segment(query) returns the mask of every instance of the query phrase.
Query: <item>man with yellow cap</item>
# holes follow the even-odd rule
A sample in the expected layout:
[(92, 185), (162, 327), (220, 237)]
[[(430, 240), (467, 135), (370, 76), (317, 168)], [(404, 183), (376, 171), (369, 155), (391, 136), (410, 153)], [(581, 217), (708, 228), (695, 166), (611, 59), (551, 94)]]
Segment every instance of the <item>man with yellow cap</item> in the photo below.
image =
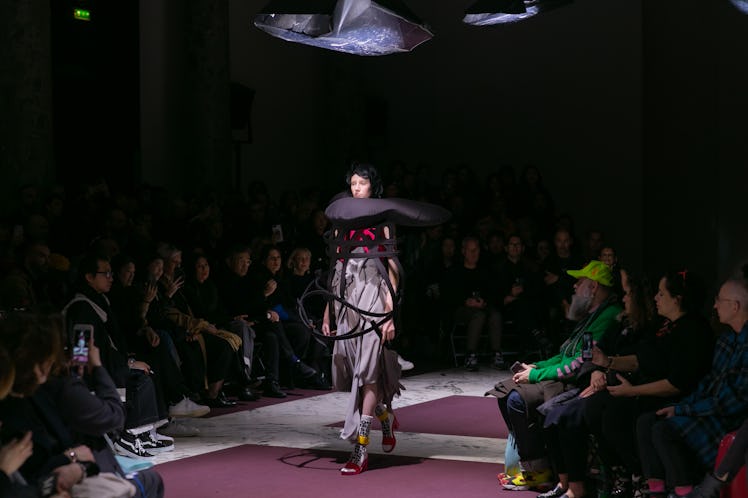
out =
[(615, 330), (618, 326), (617, 318), (622, 309), (613, 290), (614, 279), (609, 267), (600, 261), (593, 260), (580, 270), (567, 270), (568, 274), (577, 279), (567, 317), (577, 322), (568, 339), (560, 346), (558, 354), (548, 359), (531, 364), (520, 363), (513, 373), (513, 377), (500, 382), (488, 394), (498, 397), (500, 410), (509, 430), (514, 434), (523, 472), (504, 483), (504, 488), (518, 490), (537, 489), (552, 486), (552, 476), (542, 433), (542, 419), (536, 409), (539, 405), (571, 387), (575, 387), (577, 375), (584, 362), (582, 354), (585, 333), (590, 333), (594, 345), (610, 330)]

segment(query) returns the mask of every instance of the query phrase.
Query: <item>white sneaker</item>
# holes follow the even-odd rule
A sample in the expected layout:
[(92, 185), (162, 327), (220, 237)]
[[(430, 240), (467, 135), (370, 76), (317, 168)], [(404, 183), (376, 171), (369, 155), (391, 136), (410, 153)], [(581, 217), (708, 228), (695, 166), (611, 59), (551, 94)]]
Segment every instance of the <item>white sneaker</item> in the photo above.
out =
[(158, 429), (158, 434), (169, 436), (173, 438), (178, 437), (191, 437), (200, 435), (200, 430), (196, 427), (192, 426), (177, 418), (174, 418), (166, 425)]
[(397, 359), (402, 371), (405, 371), (410, 370), (414, 368), (414, 363), (404, 359), (403, 357), (398, 354)]
[(184, 398), (176, 404), (169, 407), (169, 417), (179, 417), (194, 418), (201, 417), (209, 413), (211, 409), (207, 406), (198, 404), (186, 397), (182, 397)]
[(115, 453), (124, 456), (135, 458), (146, 458), (153, 457), (153, 454), (149, 452), (144, 448), (140, 435), (135, 435), (124, 430), (120, 437), (114, 444)]
[(174, 448), (174, 441), (172, 437), (164, 438), (153, 437), (152, 434), (154, 431), (141, 434), (142, 447), (148, 452), (152, 454), (156, 454), (161, 452), (172, 451)]

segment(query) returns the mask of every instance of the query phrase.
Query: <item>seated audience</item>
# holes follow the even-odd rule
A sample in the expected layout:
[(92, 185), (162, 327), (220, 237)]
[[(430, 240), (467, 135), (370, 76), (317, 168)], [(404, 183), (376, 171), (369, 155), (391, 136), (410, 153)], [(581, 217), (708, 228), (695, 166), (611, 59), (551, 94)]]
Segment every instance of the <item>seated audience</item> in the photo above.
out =
[(202, 254), (194, 254), (188, 264), (185, 287), (183, 289), (183, 294), (189, 308), (194, 316), (204, 320), (220, 329), (229, 331), (237, 335), (241, 340), (241, 348), (236, 351), (232, 359), (232, 371), (230, 375), (237, 383), (237, 395), (241, 401), (256, 401), (259, 396), (251, 389), (252, 379), (252, 362), (254, 354), (255, 333), (246, 320), (233, 318), (229, 316), (219, 297), (218, 289), (211, 277), (211, 266), (206, 256)]
[(536, 409), (540, 404), (563, 392), (575, 387), (576, 376), (583, 363), (581, 356), (585, 333), (590, 333), (594, 343), (618, 326), (617, 318), (621, 311), (617, 298), (612, 292), (612, 276), (608, 267), (599, 261), (593, 261), (580, 270), (569, 270), (569, 275), (577, 279), (568, 317), (577, 322), (571, 335), (561, 346), (558, 354), (548, 359), (531, 364), (522, 363), (518, 372), (510, 379), (500, 382), (488, 393), (498, 397), (500, 411), (510, 431), (514, 434), (520, 459), (522, 473), (504, 486), (508, 489), (524, 490), (552, 485), (552, 474), (546, 451), (540, 416)]
[[(640, 418), (637, 427), (642, 461), (651, 497), (665, 496), (667, 488), (672, 490), (676, 496), (684, 496), (690, 493), (699, 475), (714, 467), (719, 442), (726, 433), (736, 430), (748, 415), (748, 307), (748, 286), (743, 278), (724, 282), (715, 298), (714, 306), (721, 322), (731, 328), (718, 337), (711, 369), (691, 394), (672, 404)], [(690, 274), (683, 272), (684, 285), (688, 285)]]
[[(102, 364), (119, 388), (125, 388), (129, 397), (138, 396), (127, 401), (128, 415), (125, 429), (115, 443), (115, 448), (127, 455), (140, 456), (152, 456), (143, 448), (142, 439), (150, 439), (150, 428), (167, 420), (167, 407), (163, 398), (158, 396), (153, 370), (149, 364), (130, 356), (130, 351), (126, 336), (119, 329), (106, 294), (111, 289), (113, 274), (109, 261), (102, 256), (94, 255), (87, 255), (79, 262), (79, 274), (78, 291), (63, 311), (66, 320), (65, 329), (71, 337), (76, 329), (90, 328), (96, 344), (100, 347)], [(150, 441), (151, 444), (160, 445), (159, 441)]]
[(485, 327), (488, 331), (490, 346), (494, 355), (492, 366), (497, 369), (505, 368), (501, 347), (502, 321), (496, 306), (498, 299), (496, 289), (492, 276), (479, 265), (480, 254), (480, 245), (478, 239), (473, 237), (465, 237), (462, 242), (462, 264), (456, 265), (445, 274), (444, 281), (440, 286), (444, 302), (453, 312), (453, 320), (458, 323), (465, 323), (467, 338), (465, 368), (469, 371), (475, 371), (479, 368), (477, 355), (480, 336)]
[(525, 349), (536, 349), (532, 346), (547, 347), (547, 343), (537, 344), (535, 337), (544, 338), (544, 334), (540, 329), (543, 324), (543, 305), (541, 295), (543, 288), (543, 282), (537, 266), (524, 257), (524, 245), (519, 235), (513, 234), (508, 237), (505, 249), (506, 255), (498, 270), (498, 294), (501, 300), (503, 320), (512, 320), (521, 341), (520, 348)]
[[(13, 362), (14, 376), (10, 395), (0, 401), (0, 419), (2, 423), (2, 443), (8, 442), (2, 451), (13, 451), (14, 461), (5, 462), (2, 474), (10, 479), (10, 483), (3, 479), (5, 488), (11, 490), (10, 496), (41, 496), (41, 488), (48, 488), (48, 494), (72, 495), (74, 486), (99, 471), (90, 448), (75, 441), (63, 422), (58, 420), (55, 408), (39, 402), (35, 396), (38, 387), (46, 382), (52, 368), (61, 351), (59, 324), (45, 317), (38, 317), (29, 313), (13, 312), (0, 321), (0, 340)], [(6, 469), (15, 470), (6, 475)], [(34, 447), (29, 451), (29, 441)]]
[[(582, 366), (576, 382), (579, 387), (572, 391), (568, 391), (548, 402), (544, 420), (545, 436), (551, 460), (559, 481), (554, 489), (540, 496), (550, 498), (564, 494), (569, 498), (577, 498), (586, 495), (593, 490), (584, 488), (588, 470), (588, 432), (595, 433), (597, 442), (597, 454), (601, 457), (607, 468), (623, 476), (620, 460), (614, 450), (628, 455), (627, 448), (635, 453), (633, 425), (637, 415), (633, 413), (638, 400), (634, 398), (613, 398), (606, 390), (608, 377), (612, 377), (611, 385), (616, 384), (615, 372), (607, 371), (587, 361)], [(653, 313), (650, 294), (646, 285), (622, 272), (624, 276), (623, 310), (619, 327), (610, 330), (597, 342), (597, 347), (612, 354), (631, 354), (643, 336), (649, 332)], [(617, 482), (618, 488), (610, 490), (610, 496), (629, 497), (631, 493)], [(601, 434), (600, 425), (612, 433)], [(579, 396), (569, 397), (568, 393), (577, 392)]]
[[(606, 378), (606, 389), (591, 395), (586, 404), (586, 419), (591, 431), (596, 436), (602, 461), (612, 467), (615, 481), (613, 492), (620, 496), (625, 496), (641, 487), (642, 465), (636, 440), (636, 420), (641, 414), (654, 411), (686, 394), (690, 393), (708, 370), (713, 344), (708, 323), (700, 314), (704, 293), (703, 283), (692, 273), (687, 283), (683, 272), (670, 272), (660, 280), (655, 300), (657, 312), (666, 322), (653, 334), (647, 332), (631, 353), (605, 342), (593, 350), (593, 363), (614, 373)], [(627, 300), (637, 299), (636, 289), (632, 297), (627, 295)], [(683, 369), (684, 363), (690, 367)]]
[(297, 383), (302, 387), (325, 390), (331, 389), (329, 382), (325, 379), (321, 378), (318, 372), (325, 371), (320, 368), (325, 351), (323, 344), (315, 340), (308, 325), (302, 322), (297, 312), (294, 300), (284, 287), (282, 271), (282, 258), (280, 250), (275, 246), (265, 246), (260, 252), (260, 264), (256, 266), (254, 272), (250, 272), (256, 289), (262, 288), (266, 308), (278, 314), (280, 322), (292, 348), (294, 354), (298, 359), (294, 364), (291, 382)]
[(226, 260), (226, 267), (217, 282), (219, 296), (226, 308), (227, 314), (237, 320), (244, 320), (255, 329), (257, 336), (257, 341), (262, 344), (261, 352), (264, 368), (263, 394), (268, 397), (285, 398), (287, 394), (280, 389), (279, 378), (279, 367), (280, 345), (286, 336), (281, 336), (282, 331), (275, 327), (273, 319), (278, 320), (277, 313), (273, 314), (264, 307), (264, 300), (261, 293), (256, 293), (252, 284), (247, 275), (251, 262), (251, 251), (247, 246), (235, 245), (230, 248)]
[[(169, 406), (168, 413), (170, 417), (190, 418), (202, 416), (210, 412), (210, 407), (196, 403), (189, 398), (190, 394), (177, 361), (178, 356), (173, 342), (167, 331), (154, 329), (149, 325), (147, 317), (151, 304), (158, 295), (157, 273), (158, 263), (146, 271), (145, 283), (134, 285), (136, 268), (133, 259), (121, 254), (114, 257), (112, 264), (114, 282), (108, 294), (114, 318), (118, 323), (118, 328), (125, 334), (128, 346), (136, 357), (142, 358), (158, 372), (156, 387), (162, 394)], [(165, 428), (166, 432), (176, 430), (178, 425), (182, 425), (180, 435), (185, 435), (186, 424), (172, 423), (170, 427)]]
[(152, 303), (149, 309), (149, 320), (158, 321), (159, 326), (168, 330), (182, 363), (181, 370), (187, 387), (193, 392), (199, 393), (203, 404), (213, 408), (221, 408), (235, 406), (237, 402), (227, 398), (222, 388), (231, 368), (233, 355), (241, 346), (241, 338), (230, 332), (221, 330), (213, 324), (194, 315), (182, 290), (184, 282), (184, 275), (181, 269), (181, 251), (171, 246), (166, 246), (162, 251), (164, 263), (162, 275), (158, 278), (159, 288), (156, 302)]

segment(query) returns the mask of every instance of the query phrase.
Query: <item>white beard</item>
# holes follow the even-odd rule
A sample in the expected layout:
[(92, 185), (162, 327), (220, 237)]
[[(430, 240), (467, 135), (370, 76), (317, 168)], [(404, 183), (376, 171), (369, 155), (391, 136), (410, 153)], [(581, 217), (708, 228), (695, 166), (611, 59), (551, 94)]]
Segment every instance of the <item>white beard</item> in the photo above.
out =
[(587, 315), (592, 305), (593, 297), (592, 295), (584, 296), (575, 294), (572, 296), (572, 300), (567, 313), (567, 319), (574, 321), (579, 321)]

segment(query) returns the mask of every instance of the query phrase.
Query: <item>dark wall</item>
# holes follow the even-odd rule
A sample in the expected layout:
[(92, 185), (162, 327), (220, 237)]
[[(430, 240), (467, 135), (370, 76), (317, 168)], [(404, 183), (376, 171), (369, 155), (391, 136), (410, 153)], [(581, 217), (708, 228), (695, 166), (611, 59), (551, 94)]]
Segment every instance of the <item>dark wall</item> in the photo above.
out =
[(645, 260), (650, 271), (656, 273), (676, 262), (702, 274), (712, 284), (732, 273), (748, 256), (748, 244), (743, 203), (748, 177), (748, 149), (746, 145), (748, 104), (748, 42), (748, 16), (742, 15), (726, 1), (704, 2), (688, 1), (678, 3), (677, 10), (658, 2), (644, 2), (644, 73), (645, 89), (644, 206), (646, 215), (644, 219)]
[(467, 2), (407, 1), (409, 7), (431, 24), (436, 36), (410, 53), (366, 58), (316, 49), (275, 39), (250, 26), (251, 16), (262, 7), (263, 1), (231, 1), (231, 77), (256, 90), (252, 115), (253, 143), (242, 147), (245, 175), (266, 179), (277, 192), (288, 184), (288, 171), (294, 171), (294, 182), (322, 179), (342, 186), (341, 177), (347, 158), (364, 156), (381, 166), (399, 158), (414, 166), (425, 161), (435, 170), (467, 162), (483, 177), (503, 164), (513, 164), (518, 170), (529, 161), (539, 166), (560, 207), (578, 217), (580, 234), (594, 226), (604, 229), (632, 262), (641, 263), (641, 204), (628, 202), (632, 195), (641, 197), (642, 132), (641, 15), (639, 4), (625, 0), (599, 1), (584, 0), (516, 25), (477, 28), (460, 22)]

